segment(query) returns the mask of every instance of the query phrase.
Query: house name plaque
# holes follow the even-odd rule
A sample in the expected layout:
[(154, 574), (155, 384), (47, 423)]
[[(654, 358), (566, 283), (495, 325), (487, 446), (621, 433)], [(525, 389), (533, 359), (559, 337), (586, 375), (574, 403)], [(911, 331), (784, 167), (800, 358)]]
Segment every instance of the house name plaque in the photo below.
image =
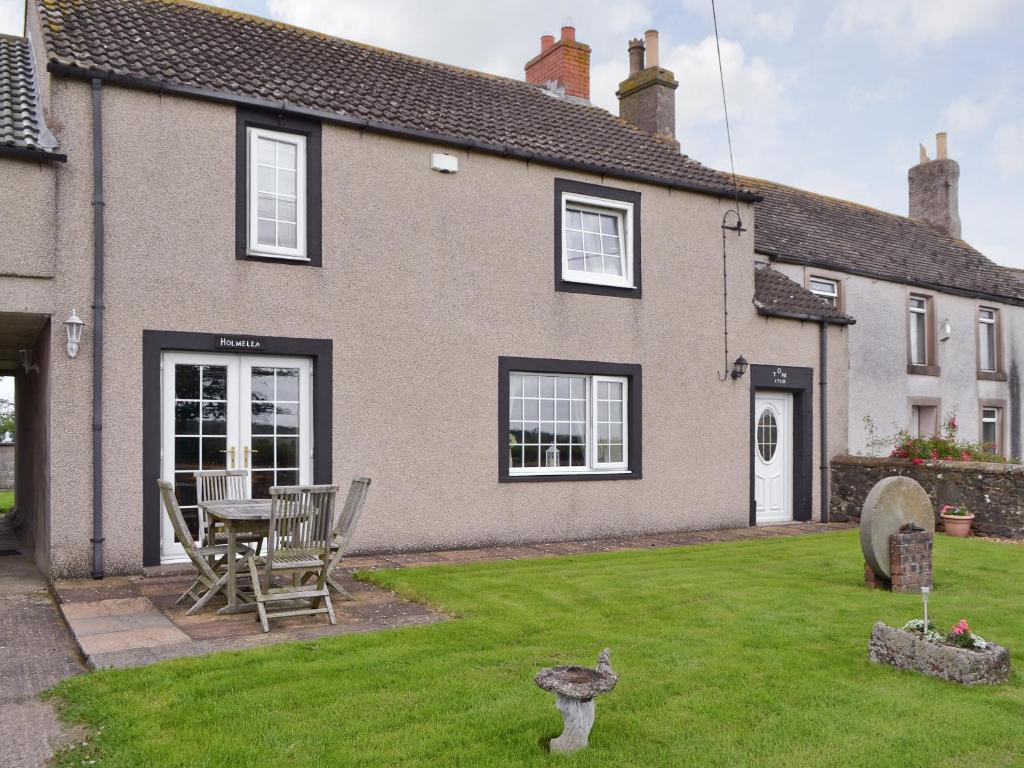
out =
[(263, 348), (263, 342), (261, 339), (252, 337), (226, 336), (219, 336), (217, 344), (218, 348), (225, 349), (242, 349), (259, 350)]

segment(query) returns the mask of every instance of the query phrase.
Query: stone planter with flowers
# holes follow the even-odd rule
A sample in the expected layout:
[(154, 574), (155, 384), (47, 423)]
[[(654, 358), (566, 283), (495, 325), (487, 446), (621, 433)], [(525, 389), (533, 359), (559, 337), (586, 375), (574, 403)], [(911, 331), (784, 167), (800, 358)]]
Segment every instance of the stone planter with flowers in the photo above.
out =
[(940, 514), (945, 532), (950, 535), (956, 537), (966, 537), (970, 534), (971, 528), (971, 524), (975, 517), (964, 504), (954, 505), (950, 505), (946, 504), (941, 509)]
[(1007, 648), (986, 641), (972, 632), (966, 620), (961, 619), (946, 636), (935, 630), (934, 622), (915, 618), (901, 628), (894, 628), (879, 622), (874, 625), (869, 645), (869, 657), (872, 662), (882, 663), (963, 684), (992, 684), (1008, 681), (1010, 674), (1010, 654)]

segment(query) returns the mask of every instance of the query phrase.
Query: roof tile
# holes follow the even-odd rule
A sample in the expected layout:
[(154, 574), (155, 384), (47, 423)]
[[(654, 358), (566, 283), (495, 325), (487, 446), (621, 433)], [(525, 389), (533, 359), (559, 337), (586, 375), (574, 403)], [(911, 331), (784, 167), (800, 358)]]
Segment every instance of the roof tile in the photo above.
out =
[(825, 320), (839, 324), (850, 324), (854, 322), (852, 318), (838, 310), (826, 301), (803, 287), (780, 272), (765, 265), (755, 265), (755, 287), (754, 304), (761, 314), (810, 319)]
[(31, 49), (27, 39), (0, 34), (0, 146), (32, 151), (50, 152), (58, 146), (56, 140), (47, 128), (43, 117), (37, 86)]

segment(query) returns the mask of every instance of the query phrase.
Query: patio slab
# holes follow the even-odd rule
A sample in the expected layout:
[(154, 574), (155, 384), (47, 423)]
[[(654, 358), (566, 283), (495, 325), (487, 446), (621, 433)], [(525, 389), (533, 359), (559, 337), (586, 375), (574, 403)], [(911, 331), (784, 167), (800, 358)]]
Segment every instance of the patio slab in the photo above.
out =
[(55, 582), (61, 610), (91, 668), (139, 666), (166, 659), (257, 647), (275, 643), (436, 623), (450, 617), (440, 612), (354, 578), (356, 571), (554, 557), (626, 550), (651, 549), (747, 539), (811, 534), (848, 528), (846, 524), (799, 523), (768, 528), (741, 528), (720, 530), (672, 532), (635, 537), (612, 537), (586, 540), (438, 551), (353, 556), (345, 559), (334, 577), (351, 593), (353, 601), (332, 598), (338, 622), (332, 627), (324, 618), (303, 616), (271, 621), (271, 633), (263, 633), (254, 612), (221, 616), (215, 613), (225, 602), (220, 596), (196, 615), (186, 616), (188, 606), (173, 604), (192, 581), (187, 572), (175, 565), (146, 570), (149, 575)]

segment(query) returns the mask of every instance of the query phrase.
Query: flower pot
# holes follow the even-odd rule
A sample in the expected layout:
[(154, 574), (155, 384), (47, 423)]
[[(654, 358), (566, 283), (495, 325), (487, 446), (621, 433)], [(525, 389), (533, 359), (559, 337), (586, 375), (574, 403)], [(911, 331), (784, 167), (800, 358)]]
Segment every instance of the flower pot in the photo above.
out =
[(943, 522), (945, 532), (949, 535), (957, 537), (967, 537), (970, 532), (972, 522), (976, 516), (972, 514), (963, 516), (953, 515), (949, 515), (942, 513), (940, 516)]

